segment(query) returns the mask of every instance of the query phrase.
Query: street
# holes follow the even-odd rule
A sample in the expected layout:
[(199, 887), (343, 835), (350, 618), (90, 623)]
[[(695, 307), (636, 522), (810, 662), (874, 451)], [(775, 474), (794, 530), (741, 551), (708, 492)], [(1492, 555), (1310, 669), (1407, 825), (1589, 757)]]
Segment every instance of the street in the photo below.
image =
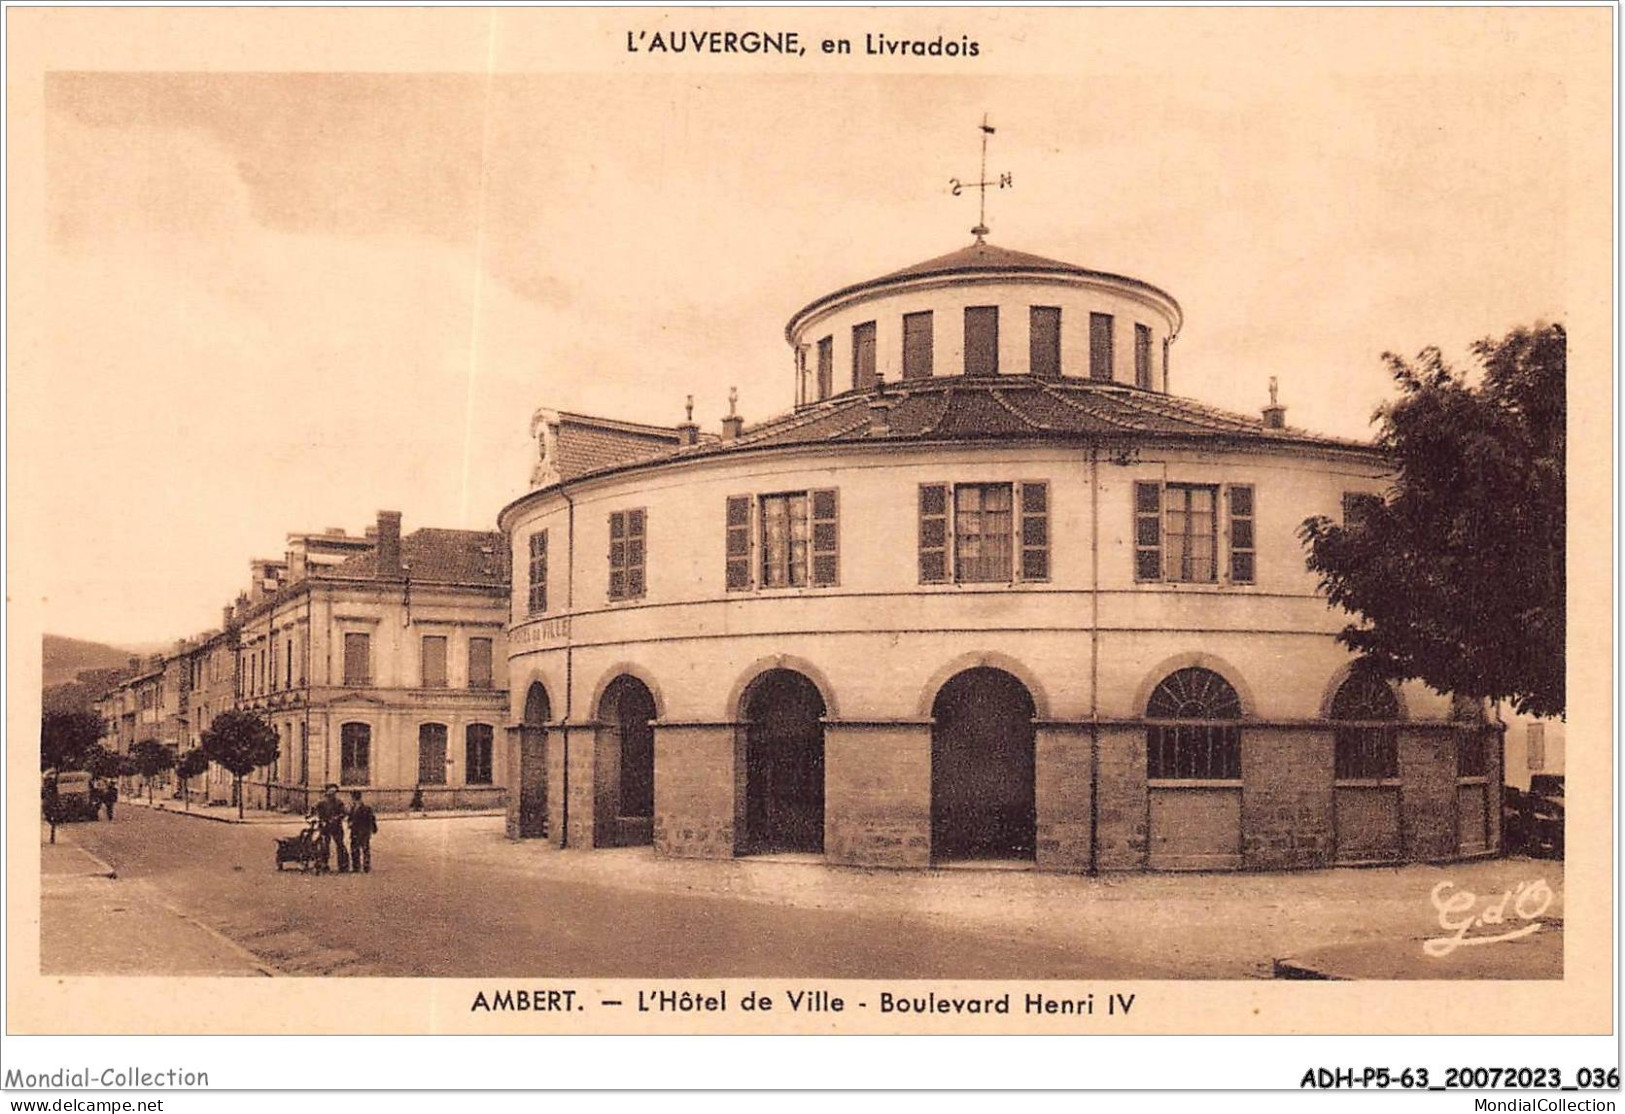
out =
[[(274, 838), (298, 831), (298, 822), (227, 824), (131, 805), (115, 821), (66, 825), (62, 835), (118, 875), (50, 878), (42, 910), (45, 972), (183, 973), (195, 968), (244, 974), (481, 977), (765, 977), (1018, 979), (1268, 978), (1281, 958), (1349, 953), (1325, 977), (1442, 978), (1561, 978), (1563, 864), (1524, 859), (1278, 874), (1146, 874), (1088, 877), (1007, 870), (861, 871), (790, 860), (661, 860), (648, 847), (585, 852), (505, 839), (500, 816), (386, 820), (374, 842), (374, 871), (368, 875), (308, 874), (274, 868)], [(1464, 947), (1445, 959), (1424, 956), (1420, 942), (1441, 932), (1431, 894), (1444, 881), (1488, 901), (1538, 879), (1553, 892), (1538, 933), (1518, 946)], [(114, 962), (98, 935), (148, 933), (166, 914), (173, 923), (165, 946)], [(123, 920), (95, 913), (116, 907)]]

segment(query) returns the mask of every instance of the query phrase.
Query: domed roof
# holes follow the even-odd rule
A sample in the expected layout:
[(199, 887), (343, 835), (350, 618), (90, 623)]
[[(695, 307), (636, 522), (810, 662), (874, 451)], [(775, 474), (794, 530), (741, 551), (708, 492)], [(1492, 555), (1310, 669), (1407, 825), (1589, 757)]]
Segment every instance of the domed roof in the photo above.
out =
[(815, 311), (851, 296), (923, 279), (956, 276), (1042, 275), (1071, 276), (1128, 286), (1150, 294), (1170, 305), (1177, 323), (1183, 314), (1176, 300), (1165, 291), (1141, 280), (1001, 247), (979, 239), (967, 247), (835, 290), (814, 300), (795, 313), (786, 326), (786, 337), (791, 340), (800, 324)]

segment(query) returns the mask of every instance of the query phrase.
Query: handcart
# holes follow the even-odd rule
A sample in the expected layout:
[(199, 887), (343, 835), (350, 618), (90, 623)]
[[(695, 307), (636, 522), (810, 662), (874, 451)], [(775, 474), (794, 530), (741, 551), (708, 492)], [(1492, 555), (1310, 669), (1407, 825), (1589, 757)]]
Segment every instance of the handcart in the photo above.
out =
[(281, 872), (285, 863), (296, 863), (302, 872), (311, 870), (322, 871), (325, 866), (321, 843), (319, 823), (313, 818), (309, 818), (305, 828), (298, 834), (291, 837), (280, 837), (276, 839), (276, 869)]

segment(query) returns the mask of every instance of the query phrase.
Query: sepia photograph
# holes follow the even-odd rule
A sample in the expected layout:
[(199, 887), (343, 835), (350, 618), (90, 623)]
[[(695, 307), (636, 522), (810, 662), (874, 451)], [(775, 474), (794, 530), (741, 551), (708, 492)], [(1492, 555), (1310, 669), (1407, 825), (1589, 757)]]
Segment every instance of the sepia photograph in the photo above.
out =
[[(1607, 9), (691, 10), (14, 10), (10, 157), (8, 1026), (33, 1032), (369, 1032), (680, 1032), (1551, 1032), (1604, 1030), (1614, 1003), (1610, 273), (1611, 15)], [(1432, 995), (1447, 980), (1474, 1010), (1368, 1009), (1374, 995)], [(1187, 1010), (1192, 994), (1257, 995), (1251, 1015)], [(120, 986), (97, 1017), (71, 1008), (72, 987)]]

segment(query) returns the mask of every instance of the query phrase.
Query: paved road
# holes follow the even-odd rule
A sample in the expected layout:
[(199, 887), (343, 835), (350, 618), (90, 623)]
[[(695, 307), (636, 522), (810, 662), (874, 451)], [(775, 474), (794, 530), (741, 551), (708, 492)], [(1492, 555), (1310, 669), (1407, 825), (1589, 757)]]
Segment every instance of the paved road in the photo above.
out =
[(1025, 941), (928, 924), (924, 917), (778, 907), (712, 895), (695, 897), (558, 881), (524, 869), (537, 855), (560, 854), (529, 844), (470, 858), (454, 854), (448, 824), (386, 823), (375, 848), (375, 871), (368, 875), (307, 875), (274, 869), (273, 850), (279, 827), (228, 825), (129, 807), (112, 823), (74, 825), (71, 838), (114, 866), (121, 879), (143, 884), (287, 974), (470, 977), (621, 977), (1033, 978), (1159, 977), (1167, 971), (1037, 939)]

